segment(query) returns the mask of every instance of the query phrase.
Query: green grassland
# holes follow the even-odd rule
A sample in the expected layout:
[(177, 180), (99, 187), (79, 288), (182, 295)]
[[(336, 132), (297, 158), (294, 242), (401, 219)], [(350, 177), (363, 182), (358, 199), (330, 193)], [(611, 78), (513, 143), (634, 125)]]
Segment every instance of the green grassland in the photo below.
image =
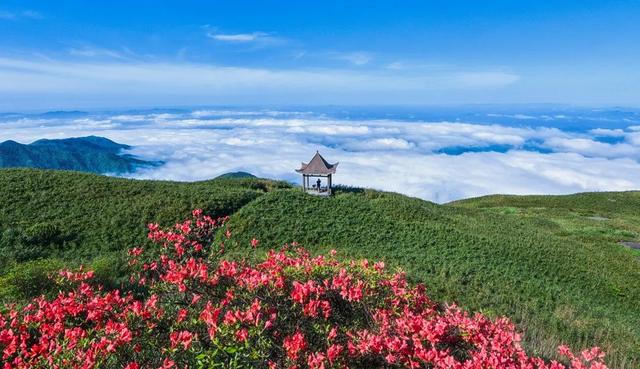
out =
[(124, 263), (124, 251), (143, 242), (146, 237), (146, 225), (151, 222), (169, 225), (187, 218), (193, 208), (203, 208), (206, 212), (217, 216), (233, 213), (265, 192), (280, 186), (289, 186), (284, 183), (255, 179), (223, 179), (193, 183), (183, 183), (160, 181), (140, 181), (76, 172), (27, 169), (1, 169), (0, 174), (0, 302), (22, 297), (29, 298), (50, 284), (42, 280), (43, 276), (62, 265), (74, 266), (84, 264), (100, 270), (109, 283), (118, 283), (118, 272)]
[(186, 217), (192, 208), (200, 207), (213, 215), (231, 214), (231, 257), (251, 257), (249, 242), (252, 237), (260, 239), (262, 250), (295, 241), (314, 252), (336, 249), (341, 257), (383, 260), (392, 268), (403, 268), (412, 281), (425, 283), (432, 297), (443, 302), (454, 302), (471, 311), (480, 311), (491, 316), (508, 315), (525, 333), (525, 345), (530, 352), (553, 358), (556, 345), (563, 341), (576, 348), (598, 344), (609, 352), (609, 364), (614, 369), (638, 368), (640, 362), (640, 252), (621, 246), (619, 241), (638, 241), (640, 237), (640, 193), (594, 193), (566, 196), (492, 196), (440, 205), (396, 194), (368, 190), (342, 189), (329, 199), (307, 195), (285, 183), (251, 178), (223, 179), (193, 183), (126, 180), (79, 173), (20, 169), (0, 171), (0, 300), (27, 298), (50, 287), (42, 276), (48, 271), (67, 265), (87, 264), (97, 269), (107, 283), (116, 283), (122, 263), (122, 250), (144, 242), (146, 223), (153, 221), (167, 226)]
[[(510, 197), (495, 205), (485, 199), (460, 202), (443, 206), (396, 194), (367, 191), (348, 191), (327, 199), (311, 197), (294, 190), (269, 193), (244, 207), (232, 217), (231, 227), (239, 236), (236, 241), (246, 246), (252, 236), (269, 245), (295, 241), (315, 251), (337, 249), (343, 256), (384, 261), (393, 266), (403, 268), (414, 281), (424, 282), (433, 297), (442, 301), (456, 302), (467, 309), (481, 311), (491, 316), (505, 315), (513, 319), (526, 334), (526, 346), (531, 352), (552, 357), (559, 342), (567, 342), (576, 347), (600, 344), (610, 353), (610, 362), (614, 368), (636, 368), (640, 363), (640, 270), (639, 253), (619, 245), (617, 241), (637, 239), (640, 232), (634, 209), (640, 209), (640, 197), (637, 193), (617, 194), (595, 194), (561, 197)], [(586, 218), (596, 214), (610, 219), (605, 221)], [(622, 206), (612, 205), (608, 197), (613, 195)]]

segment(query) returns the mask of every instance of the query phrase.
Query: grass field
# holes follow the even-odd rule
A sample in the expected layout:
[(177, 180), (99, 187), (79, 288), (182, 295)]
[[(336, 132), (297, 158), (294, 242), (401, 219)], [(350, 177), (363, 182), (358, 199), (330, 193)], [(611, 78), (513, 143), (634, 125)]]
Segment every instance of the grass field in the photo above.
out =
[[(527, 350), (553, 358), (556, 345), (563, 341), (576, 348), (599, 344), (609, 353), (609, 363), (612, 368), (624, 369), (640, 367), (640, 252), (621, 246), (620, 241), (637, 241), (640, 237), (640, 193), (601, 193), (566, 196), (493, 196), (440, 205), (396, 194), (356, 189), (341, 189), (330, 199), (312, 197), (284, 183), (249, 178), (187, 183), (124, 180), (77, 173), (30, 170), (0, 170), (0, 273), (0, 298), (22, 298), (47, 288), (38, 275), (66, 264), (88, 263), (98, 267), (107, 280), (117, 277), (123, 250), (144, 241), (146, 223), (151, 221), (169, 225), (185, 217), (192, 208), (201, 207), (214, 215), (231, 214), (232, 257), (246, 257), (252, 237), (260, 239), (262, 250), (295, 241), (316, 253), (336, 248), (342, 257), (383, 260), (390, 266), (403, 268), (413, 281), (425, 283), (432, 297), (493, 316), (507, 315), (525, 332)], [(20, 286), (30, 286), (29, 293), (20, 294)]]
[(0, 277), (0, 300), (10, 300), (19, 297), (28, 298), (50, 285), (42, 279), (47, 273), (64, 265), (74, 266), (82, 264), (99, 269), (109, 283), (119, 283), (118, 272), (122, 266), (126, 250), (146, 240), (146, 225), (151, 222), (169, 225), (187, 218), (193, 208), (203, 208), (208, 214), (219, 215), (231, 214), (272, 188), (289, 185), (279, 182), (247, 178), (239, 179), (223, 179), (193, 183), (185, 183), (154, 181), (139, 181), (75, 172), (26, 169), (2, 169), (0, 173)]
[[(637, 239), (640, 231), (634, 209), (640, 209), (640, 197), (637, 193), (580, 195), (575, 197), (517, 197), (470, 200), (442, 206), (400, 195), (370, 191), (339, 193), (334, 198), (324, 199), (307, 196), (295, 190), (270, 193), (248, 204), (232, 217), (231, 227), (239, 236), (237, 243), (246, 246), (252, 236), (270, 246), (295, 241), (317, 252), (334, 248), (347, 257), (381, 259), (391, 265), (403, 268), (414, 281), (425, 282), (433, 297), (492, 315), (506, 315), (513, 319), (526, 334), (526, 346), (532, 352), (552, 357), (559, 342), (567, 342), (577, 347), (601, 344), (610, 354), (610, 362), (617, 368), (636, 368), (640, 363), (640, 284), (639, 253), (625, 248), (617, 243), (623, 239)], [(587, 218), (596, 214), (610, 219), (605, 221)], [(611, 196), (624, 205), (617, 207), (608, 200)]]

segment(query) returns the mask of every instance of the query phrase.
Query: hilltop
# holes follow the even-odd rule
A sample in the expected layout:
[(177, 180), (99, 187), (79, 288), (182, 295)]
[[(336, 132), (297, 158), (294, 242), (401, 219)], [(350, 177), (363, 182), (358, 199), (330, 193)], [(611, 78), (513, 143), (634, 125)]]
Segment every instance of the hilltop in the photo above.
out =
[(131, 148), (130, 146), (117, 143), (103, 137), (89, 136), (84, 137), (61, 139), (41, 139), (29, 144), (22, 144), (11, 140), (0, 143), (0, 168), (12, 168), (23, 167), (47, 169), (55, 169), (72, 170), (96, 173), (122, 174), (132, 172), (139, 168), (153, 166), (160, 163), (141, 160), (122, 152)]
[(236, 171), (238, 172), (233, 172), (225, 173), (216, 177), (215, 179), (229, 179), (248, 178), (257, 178), (257, 177), (250, 173), (242, 171)]
[[(145, 224), (152, 221), (168, 226), (186, 217), (194, 207), (214, 215), (229, 214), (232, 237), (227, 243), (233, 257), (246, 257), (251, 238), (259, 239), (262, 250), (295, 241), (315, 253), (336, 249), (340, 257), (384, 260), (390, 268), (402, 267), (411, 281), (425, 283), (430, 295), (440, 301), (455, 302), (464, 308), (493, 316), (507, 315), (526, 333), (525, 348), (532, 353), (554, 358), (556, 344), (566, 342), (577, 348), (598, 344), (609, 353), (608, 363), (614, 368), (636, 368), (640, 354), (640, 286), (639, 252), (620, 245), (619, 241), (637, 241), (640, 235), (637, 209), (640, 209), (640, 193), (597, 193), (566, 196), (493, 196), (440, 205), (402, 195), (361, 189), (338, 189), (334, 197), (326, 199), (309, 196), (285, 183), (253, 178), (223, 179), (192, 183), (129, 180), (72, 172), (19, 169), (0, 171), (0, 247), (2, 280), (0, 298), (16, 298), (17, 285), (39, 286), (32, 276), (59, 265), (84, 263), (96, 268), (106, 282), (117, 284), (123, 251), (145, 240)], [(34, 286), (28, 293), (40, 293)]]

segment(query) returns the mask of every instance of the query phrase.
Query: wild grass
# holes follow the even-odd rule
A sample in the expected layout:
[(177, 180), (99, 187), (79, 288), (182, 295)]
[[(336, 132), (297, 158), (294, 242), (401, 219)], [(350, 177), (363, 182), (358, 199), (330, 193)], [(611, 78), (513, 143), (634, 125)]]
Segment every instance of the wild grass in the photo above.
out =
[[(85, 264), (103, 270), (106, 276), (121, 263), (123, 250), (140, 244), (146, 237), (146, 225), (151, 222), (173, 224), (188, 216), (193, 208), (203, 208), (207, 213), (217, 216), (230, 214), (274, 187), (289, 186), (284, 183), (257, 179), (224, 179), (192, 183), (184, 183), (161, 181), (142, 181), (108, 177), (77, 172), (24, 169), (2, 169), (0, 173), (0, 279), (5, 288), (0, 287), (0, 300), (6, 295), (1, 292), (16, 290), (10, 282), (27, 280), (19, 276), (26, 274), (40, 275), (45, 265), (41, 260), (49, 260), (51, 265), (62, 263), (69, 265)], [(29, 283), (19, 283), (22, 289), (28, 288)]]
[[(330, 199), (315, 198), (294, 189), (267, 194), (250, 203), (232, 216), (230, 226), (237, 235), (238, 255), (245, 251), (252, 236), (271, 246), (296, 241), (305, 247), (319, 252), (334, 248), (344, 257), (383, 260), (390, 265), (403, 268), (412, 280), (425, 283), (432, 296), (493, 316), (505, 315), (513, 319), (526, 333), (525, 345), (533, 353), (553, 358), (558, 344), (564, 342), (576, 347), (599, 345), (608, 351), (612, 368), (636, 368), (640, 363), (640, 286), (640, 264), (637, 253), (617, 244), (622, 239), (634, 238), (639, 231), (633, 209), (640, 209), (640, 198), (635, 193), (615, 194), (617, 201), (625, 204), (622, 209), (610, 205), (604, 194), (577, 197), (535, 198), (531, 201), (515, 197), (487, 204), (487, 199), (473, 200), (442, 206), (400, 195), (371, 191), (339, 193)], [(595, 213), (606, 214), (610, 221), (595, 221), (584, 217)]]

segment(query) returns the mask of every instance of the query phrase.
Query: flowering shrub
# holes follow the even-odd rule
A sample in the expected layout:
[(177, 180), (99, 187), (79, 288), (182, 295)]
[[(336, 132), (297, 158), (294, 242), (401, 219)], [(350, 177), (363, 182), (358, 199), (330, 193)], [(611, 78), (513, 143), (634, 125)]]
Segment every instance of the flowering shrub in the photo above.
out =
[[(429, 300), (423, 286), (409, 286), (403, 274), (387, 272), (383, 263), (354, 262), (340, 263), (332, 255), (315, 257), (293, 244), (278, 251), (270, 251), (263, 261), (255, 263), (226, 260), (223, 256), (224, 244), (214, 242), (216, 233), (221, 232), (228, 238), (232, 235), (225, 225), (225, 219), (212, 219), (196, 209), (191, 219), (165, 230), (153, 224), (149, 226), (150, 247), (130, 249), (131, 279), (147, 291), (141, 296), (117, 291), (106, 291), (91, 282), (92, 272), (62, 271), (58, 277), (64, 291), (54, 299), (38, 298), (23, 308), (11, 307), (0, 315), (0, 346), (3, 369), (18, 368), (278, 368), (303, 369), (355, 368), (530, 369), (604, 369), (603, 353), (596, 347), (574, 355), (565, 345), (558, 348), (569, 364), (547, 362), (540, 358), (528, 356), (519, 345), (519, 337), (508, 319), (490, 320), (480, 314), (470, 315), (453, 305), (443, 306)], [(258, 240), (251, 240), (251, 248), (259, 247)]]

